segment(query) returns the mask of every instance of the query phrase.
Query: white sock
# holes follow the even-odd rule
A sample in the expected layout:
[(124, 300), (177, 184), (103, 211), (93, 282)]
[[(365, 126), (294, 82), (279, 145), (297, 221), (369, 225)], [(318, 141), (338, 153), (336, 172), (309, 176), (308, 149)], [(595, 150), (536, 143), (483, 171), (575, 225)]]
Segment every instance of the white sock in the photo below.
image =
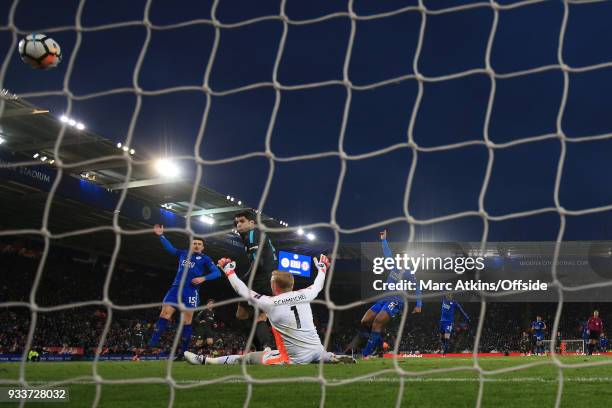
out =
[(238, 355), (230, 355), (226, 356), (218, 357), (214, 358), (210, 357), (206, 357), (205, 360), (204, 364), (220, 365), (229, 364), (237, 364), (242, 356)]

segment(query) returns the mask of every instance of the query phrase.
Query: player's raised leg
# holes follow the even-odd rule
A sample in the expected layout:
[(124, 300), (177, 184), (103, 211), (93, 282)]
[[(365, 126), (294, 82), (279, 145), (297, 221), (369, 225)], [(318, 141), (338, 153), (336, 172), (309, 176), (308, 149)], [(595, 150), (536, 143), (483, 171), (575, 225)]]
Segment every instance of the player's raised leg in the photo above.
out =
[(351, 341), (347, 349), (361, 348), (361, 345), (367, 342), (370, 336), (371, 328), (372, 324), (378, 313), (382, 308), (383, 302), (377, 302), (369, 309), (365, 312), (361, 320), (360, 325), (358, 332)]
[[(366, 358), (372, 354), (378, 347), (382, 341), (382, 331), (389, 321), (391, 317), (387, 311), (388, 310), (381, 310), (376, 316), (372, 324), (372, 329), (367, 343), (362, 353), (364, 358)], [(397, 304), (390, 305), (392, 310), (398, 306)], [(391, 303), (396, 303), (394, 302), (388, 302)]]

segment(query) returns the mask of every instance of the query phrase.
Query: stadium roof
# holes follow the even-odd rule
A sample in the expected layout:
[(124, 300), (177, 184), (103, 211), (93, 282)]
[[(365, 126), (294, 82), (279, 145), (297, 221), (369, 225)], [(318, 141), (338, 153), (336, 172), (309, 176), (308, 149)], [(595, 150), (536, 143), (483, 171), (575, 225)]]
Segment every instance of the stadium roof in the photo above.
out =
[[(59, 154), (66, 167), (65, 172), (76, 178), (84, 176), (98, 185), (110, 190), (120, 190), (124, 185), (127, 169), (127, 158), (117, 144), (86, 129), (81, 130), (67, 124), (65, 134), (59, 149)], [(22, 160), (31, 159), (33, 155), (38, 154), (38, 158), (46, 157), (48, 161), (55, 159), (53, 150), (62, 126), (62, 122), (46, 110), (35, 107), (19, 99), (7, 101), (5, 111), (1, 122), (4, 144), (10, 151), (23, 155)], [(192, 179), (180, 179), (169, 177), (160, 177), (150, 159), (139, 157), (137, 153), (129, 156), (135, 159), (127, 188), (130, 194), (149, 203), (161, 204), (169, 204), (171, 211), (184, 216), (187, 212), (193, 188)], [(217, 229), (226, 229), (232, 225), (234, 213), (247, 207), (227, 198), (227, 196), (207, 188), (199, 186), (192, 215), (206, 215), (214, 217)], [(262, 213), (262, 217), (268, 226), (282, 227), (281, 223)]]
[[(183, 220), (187, 212), (193, 189), (193, 180), (160, 177), (149, 159), (133, 154), (126, 153), (114, 142), (94, 133), (86, 128), (78, 129), (75, 122), (68, 123), (69, 118), (57, 118), (46, 110), (33, 106), (20, 99), (5, 98), (5, 108), (0, 123), (0, 136), (3, 140), (0, 150), (0, 162), (6, 164), (0, 170), (0, 198), (3, 203), (3, 229), (13, 229), (40, 228), (45, 203), (54, 177), (58, 176), (54, 154), (54, 148), (64, 120), (67, 128), (58, 150), (64, 165), (61, 183), (78, 183), (99, 202), (85, 201), (78, 191), (71, 196), (59, 188), (53, 202), (49, 219), (49, 231), (60, 233), (95, 227), (112, 225), (113, 210), (125, 179), (128, 157), (135, 159), (128, 185), (127, 199), (141, 204), (142, 213), (161, 211), (162, 218), (172, 227), (172, 221)], [(232, 228), (234, 214), (247, 207), (243, 204), (239, 205), (225, 195), (199, 185), (192, 216), (205, 215), (214, 219), (214, 225), (196, 226), (198, 218), (192, 219), (192, 227), (204, 233), (227, 231)], [(149, 229), (155, 221), (155, 216), (141, 215), (139, 211), (124, 215), (126, 204), (122, 207), (120, 224), (123, 229)], [(86, 249), (104, 251), (114, 246), (114, 234), (107, 231), (89, 242)], [(276, 240), (296, 243), (302, 240), (293, 233), (275, 234)], [(261, 213), (262, 219), (267, 226), (282, 228), (281, 222)], [(7, 168), (6, 163), (35, 162), (32, 166)], [(86, 242), (78, 236), (65, 239), (77, 247)], [(221, 241), (231, 242), (237, 240), (233, 233), (220, 236)], [(129, 251), (142, 252), (142, 245), (135, 244)], [(129, 245), (130, 238), (126, 237), (122, 243)], [(105, 206), (98, 206), (106, 200)]]

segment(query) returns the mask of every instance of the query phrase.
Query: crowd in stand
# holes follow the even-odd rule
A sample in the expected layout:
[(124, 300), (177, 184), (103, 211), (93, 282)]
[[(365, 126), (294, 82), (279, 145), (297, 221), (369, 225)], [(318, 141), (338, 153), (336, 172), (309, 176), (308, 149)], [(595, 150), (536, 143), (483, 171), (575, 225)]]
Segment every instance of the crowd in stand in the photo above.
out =
[[(31, 295), (38, 306), (45, 307), (96, 301), (101, 303), (36, 312), (36, 323), (31, 346), (44, 352), (50, 347), (79, 347), (85, 354), (94, 355), (109, 317), (110, 324), (102, 350), (103, 354), (124, 354), (137, 352), (145, 346), (153, 331), (153, 324), (159, 313), (158, 307), (111, 311), (101, 302), (108, 264), (104, 258), (63, 248), (55, 248), (49, 252), (38, 286), (32, 291), (41, 255), (41, 247), (27, 240), (0, 242), (0, 302), (30, 302)], [(546, 338), (550, 338), (557, 304), (543, 303), (488, 303), (479, 344), (479, 352), (508, 352), (521, 350), (524, 337), (536, 315), (541, 315), (548, 326)], [(173, 271), (152, 269), (119, 262), (116, 266), (109, 291), (109, 298), (114, 304), (159, 303), (172, 278)], [(440, 315), (440, 302), (426, 302), (421, 314), (409, 314), (401, 336), (399, 351), (413, 353), (430, 353), (439, 351), (438, 323)], [(233, 316), (234, 304), (215, 308), (216, 321), (214, 342), (211, 347), (201, 338), (194, 337), (192, 347), (198, 351), (209, 354), (241, 353), (245, 346), (247, 333), (237, 323)], [(0, 354), (23, 352), (33, 315), (27, 305), (5, 309), (0, 313)], [(366, 304), (335, 315), (329, 347), (334, 352), (359, 352), (363, 344), (355, 340), (361, 317), (370, 305)], [(581, 325), (597, 306), (605, 324), (612, 315), (612, 308), (605, 304), (566, 303), (563, 310), (559, 328), (562, 339), (582, 339)], [(472, 318), (470, 324), (457, 317), (451, 344), (451, 352), (472, 351), (481, 303), (468, 303), (463, 306)], [(329, 317), (324, 306), (313, 306), (316, 324), (323, 337)], [(387, 328), (385, 341), (391, 349), (396, 342), (400, 318)], [(175, 330), (170, 330), (162, 339), (160, 352), (168, 351), (173, 341)], [(215, 294), (220, 299), (231, 297), (232, 291)], [(147, 273), (145, 291), (142, 275)], [(334, 299), (338, 305), (342, 299)]]

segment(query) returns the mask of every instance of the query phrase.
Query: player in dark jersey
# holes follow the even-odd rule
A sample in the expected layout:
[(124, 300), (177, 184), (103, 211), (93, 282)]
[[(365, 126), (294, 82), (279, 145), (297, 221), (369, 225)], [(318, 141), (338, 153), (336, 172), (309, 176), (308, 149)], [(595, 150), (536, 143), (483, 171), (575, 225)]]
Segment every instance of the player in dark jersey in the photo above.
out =
[[(234, 225), (242, 240), (250, 265), (247, 271), (239, 276), (247, 285), (252, 274), (254, 274), (252, 285), (252, 290), (260, 294), (271, 296), (270, 281), (273, 271), (277, 269), (278, 259), (275, 248), (267, 235), (262, 243), (262, 235), (256, 224), (256, 215), (254, 211), (250, 210), (245, 210), (234, 215)], [(258, 349), (262, 350), (273, 345), (271, 333), (268, 327), (266, 313), (260, 312), (256, 319), (256, 338)], [(240, 302), (237, 308), (236, 317), (240, 320), (247, 320), (252, 314), (253, 308), (245, 302)], [(258, 264), (254, 263), (260, 253)]]
[(544, 341), (544, 331), (547, 327), (541, 316), (536, 316), (536, 321), (532, 321), (531, 330), (533, 334), (534, 338), (534, 354), (539, 355), (544, 353), (543, 339)]
[(530, 337), (528, 333), (524, 330), (521, 337), (520, 346), (520, 350), (523, 355), (528, 355), (531, 351), (532, 350)]
[(442, 301), (441, 310), (441, 316), (439, 324), (439, 330), (441, 345), (441, 351), (444, 356), (448, 352), (450, 344), (450, 337), (453, 330), (453, 326), (455, 317), (455, 310), (458, 309), (465, 320), (469, 323), (470, 319), (466, 312), (462, 308), (459, 302), (453, 300), (452, 292), (445, 295)]
[(136, 349), (142, 349), (145, 347), (144, 334), (141, 323), (136, 323), (134, 327), (132, 329), (130, 334), (133, 347)]
[(587, 323), (589, 338), (588, 351), (588, 355), (592, 355), (593, 351), (597, 346), (599, 342), (600, 336), (603, 330), (603, 323), (599, 315), (598, 310), (595, 310), (592, 316), (588, 319)]
[(563, 342), (563, 337), (560, 331), (557, 331), (555, 346), (555, 352), (559, 354), (560, 353), (564, 352), (564, 345), (562, 348)]
[(215, 314), (213, 309), (214, 299), (209, 299), (207, 303), (207, 307), (199, 312), (194, 319), (197, 323), (196, 329), (196, 335), (200, 338), (205, 340), (207, 346), (210, 347), (213, 345), (214, 340)]
[[(149, 347), (156, 347), (160, 338), (166, 329), (179, 303), (183, 304), (188, 309), (196, 309), (199, 305), (199, 287), (203, 282), (219, 278), (221, 273), (218, 267), (213, 263), (212, 259), (203, 253), (204, 247), (204, 241), (200, 238), (194, 238), (191, 244), (192, 254), (188, 260), (189, 250), (176, 250), (163, 234), (164, 230), (162, 225), (154, 225), (154, 231), (160, 238), (162, 244), (167, 251), (173, 255), (179, 257), (178, 268), (172, 285), (163, 300), (162, 309), (153, 334), (149, 343)], [(183, 319), (182, 345), (179, 357), (189, 348), (192, 332), (192, 326), (193, 310), (184, 310)], [(179, 285), (184, 278), (183, 291), (179, 294)], [(187, 276), (182, 278), (186, 267)], [(204, 274), (205, 270), (209, 274)]]

